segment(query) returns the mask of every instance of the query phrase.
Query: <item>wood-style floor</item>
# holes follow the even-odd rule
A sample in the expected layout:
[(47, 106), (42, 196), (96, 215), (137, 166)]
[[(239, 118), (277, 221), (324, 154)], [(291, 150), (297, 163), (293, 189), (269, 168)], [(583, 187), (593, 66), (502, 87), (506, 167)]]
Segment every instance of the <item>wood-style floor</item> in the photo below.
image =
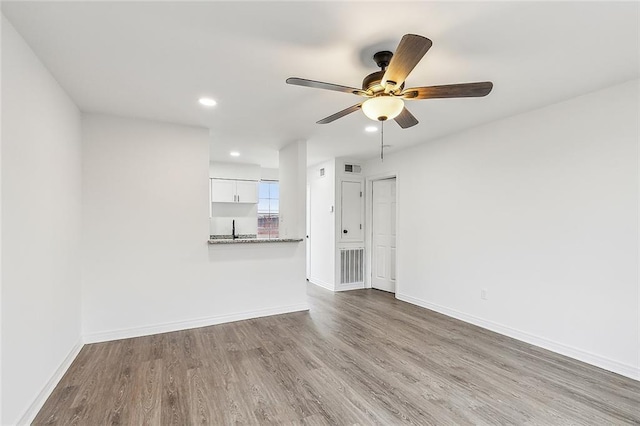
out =
[(374, 290), (361, 290), (335, 294), (309, 285), (310, 311), (256, 319), (197, 329), (85, 346), (36, 418), (35, 424), (135, 425), (248, 424), (405, 424), (533, 424), (540, 425), (573, 424), (605, 425), (640, 424), (640, 383), (394, 299), (390, 294)]

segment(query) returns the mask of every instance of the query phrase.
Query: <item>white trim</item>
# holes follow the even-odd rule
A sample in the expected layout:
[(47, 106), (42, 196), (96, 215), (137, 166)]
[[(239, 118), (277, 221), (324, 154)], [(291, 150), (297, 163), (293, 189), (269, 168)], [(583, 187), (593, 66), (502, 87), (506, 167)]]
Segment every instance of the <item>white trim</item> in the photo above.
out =
[(390, 171), (371, 175), (366, 177), (365, 184), (365, 254), (365, 277), (364, 288), (372, 288), (372, 263), (373, 259), (372, 252), (373, 228), (372, 218), (373, 202), (373, 181), (396, 178), (396, 269), (395, 292), (400, 293), (400, 278), (401, 272), (398, 263), (400, 256), (400, 247), (398, 243), (401, 231), (399, 226), (400, 208), (400, 195), (399, 186), (400, 180), (399, 173), (395, 171)]
[(305, 221), (306, 219), (305, 228), (306, 232), (305, 239), (306, 256), (305, 261), (305, 277), (309, 282), (311, 274), (311, 243), (310, 239), (311, 231), (311, 191), (310, 184), (311, 183), (307, 182), (306, 187), (306, 210)]
[(319, 279), (311, 277), (310, 279), (309, 277), (309, 282), (313, 284), (323, 288), (331, 291), (335, 291), (334, 285)]
[(220, 315), (204, 318), (166, 323), (157, 325), (137, 327), (103, 332), (90, 333), (84, 334), (84, 343), (95, 343), (163, 333), (202, 327), (243, 320), (308, 310), (310, 308), (306, 302), (300, 304), (276, 307), (224, 315)]
[(396, 298), (403, 301), (428, 309), (435, 311), (448, 316), (495, 332), (563, 355), (636, 380), (640, 380), (640, 368), (570, 346), (522, 331), (491, 321), (487, 320), (417, 298), (402, 294), (396, 293)]
[(330, 291), (335, 292), (346, 291), (360, 289), (366, 288), (363, 282), (357, 283), (341, 284), (343, 285), (334, 286), (324, 281), (313, 278), (310, 278), (309, 281), (311, 283), (318, 286)]
[(53, 374), (49, 380), (39, 393), (35, 399), (17, 423), (19, 425), (30, 425), (42, 407), (79, 353), (83, 346), (83, 342), (79, 339), (72, 348), (60, 365)]
[(362, 282), (358, 283), (342, 284), (335, 289), (336, 292), (345, 291), (347, 291), (359, 289), (365, 289), (364, 284), (365, 283)]

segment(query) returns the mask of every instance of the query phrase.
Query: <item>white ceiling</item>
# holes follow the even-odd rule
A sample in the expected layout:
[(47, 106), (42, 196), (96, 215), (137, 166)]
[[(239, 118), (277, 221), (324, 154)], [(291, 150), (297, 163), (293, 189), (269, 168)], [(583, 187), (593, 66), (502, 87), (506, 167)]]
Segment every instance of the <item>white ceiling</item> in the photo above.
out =
[[(334, 156), (369, 158), (378, 154), (380, 136), (362, 131), (371, 123), (360, 111), (326, 126), (314, 122), (360, 101), (353, 95), (285, 85), (285, 78), (294, 76), (359, 87), (364, 76), (378, 69), (370, 58), (376, 50), (393, 50), (404, 33), (422, 34), (433, 40), (433, 47), (409, 77), (406, 86), (415, 86), (493, 80), (494, 90), (487, 98), (451, 100), (440, 99), (410, 102), (408, 106), (421, 124), (403, 131), (394, 122), (385, 125), (385, 141), (395, 150), (640, 76), (637, 2), (533, 2), (407, 2), (261, 2), (3, 2), (2, 10), (82, 110), (210, 127), (212, 160), (258, 163), (266, 167), (277, 167), (277, 149), (295, 140), (308, 140), (309, 165)], [(205, 94), (218, 100), (218, 106), (204, 110), (196, 101)], [(237, 149), (243, 156), (233, 160), (227, 153)]]

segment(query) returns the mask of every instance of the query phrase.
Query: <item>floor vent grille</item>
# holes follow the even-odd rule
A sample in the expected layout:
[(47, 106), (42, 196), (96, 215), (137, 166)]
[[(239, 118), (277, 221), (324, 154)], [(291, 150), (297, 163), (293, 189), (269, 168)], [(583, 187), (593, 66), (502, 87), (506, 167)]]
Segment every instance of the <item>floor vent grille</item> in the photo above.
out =
[(340, 249), (340, 255), (341, 275), (340, 284), (364, 283), (364, 248), (356, 248), (354, 249)]

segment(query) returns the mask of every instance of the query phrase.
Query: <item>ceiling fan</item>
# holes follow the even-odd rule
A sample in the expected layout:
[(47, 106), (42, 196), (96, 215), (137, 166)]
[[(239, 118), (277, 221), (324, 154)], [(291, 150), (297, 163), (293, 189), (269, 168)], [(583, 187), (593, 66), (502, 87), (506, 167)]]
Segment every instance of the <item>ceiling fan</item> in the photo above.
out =
[(375, 121), (384, 121), (393, 119), (404, 129), (417, 125), (419, 121), (412, 115), (404, 105), (404, 100), (417, 100), (439, 98), (482, 97), (490, 93), (493, 87), (493, 82), (481, 82), (422, 87), (417, 87), (405, 89), (405, 80), (409, 74), (419, 62), (432, 45), (432, 41), (420, 35), (406, 34), (401, 40), (396, 50), (395, 54), (389, 51), (378, 52), (372, 57), (381, 70), (370, 74), (365, 77), (362, 84), (362, 89), (294, 77), (288, 78), (285, 83), (295, 85), (348, 93), (367, 98), (366, 100), (329, 116), (317, 122), (319, 124), (327, 124), (356, 111), (361, 109), (367, 117)]

